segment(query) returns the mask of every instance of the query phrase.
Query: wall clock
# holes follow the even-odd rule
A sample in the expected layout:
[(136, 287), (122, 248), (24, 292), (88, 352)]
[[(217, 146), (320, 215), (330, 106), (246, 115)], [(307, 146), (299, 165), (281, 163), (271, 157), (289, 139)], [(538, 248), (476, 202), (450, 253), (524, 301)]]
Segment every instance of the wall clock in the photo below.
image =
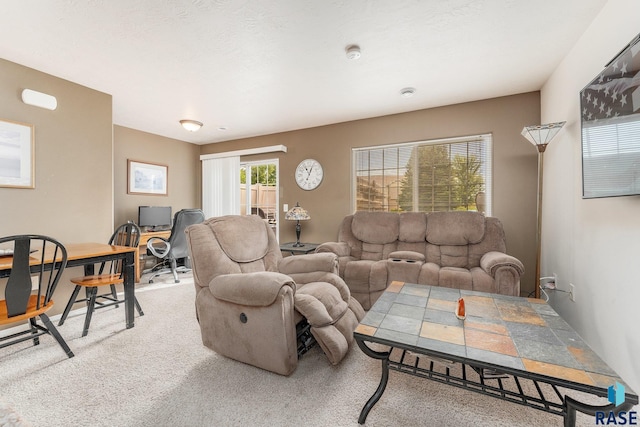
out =
[(323, 169), (320, 163), (314, 159), (304, 159), (297, 167), (295, 173), (295, 180), (299, 187), (305, 190), (313, 190), (319, 186), (323, 179)]

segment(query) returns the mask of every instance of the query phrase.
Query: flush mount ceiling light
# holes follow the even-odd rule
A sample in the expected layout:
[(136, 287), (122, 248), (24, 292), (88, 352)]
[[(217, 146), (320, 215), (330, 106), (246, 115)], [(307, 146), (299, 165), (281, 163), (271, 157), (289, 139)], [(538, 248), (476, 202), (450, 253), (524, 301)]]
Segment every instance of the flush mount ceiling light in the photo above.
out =
[(356, 60), (360, 58), (361, 56), (361, 51), (359, 46), (357, 45), (348, 45), (346, 49), (346, 55), (349, 60)]
[(193, 132), (195, 132), (199, 130), (203, 125), (204, 124), (198, 121), (192, 120), (183, 119), (185, 120), (180, 120), (181, 125), (188, 131)]
[(416, 89), (411, 87), (407, 87), (400, 90), (400, 92), (401, 96), (405, 98), (409, 98), (413, 96), (415, 94), (416, 90)]

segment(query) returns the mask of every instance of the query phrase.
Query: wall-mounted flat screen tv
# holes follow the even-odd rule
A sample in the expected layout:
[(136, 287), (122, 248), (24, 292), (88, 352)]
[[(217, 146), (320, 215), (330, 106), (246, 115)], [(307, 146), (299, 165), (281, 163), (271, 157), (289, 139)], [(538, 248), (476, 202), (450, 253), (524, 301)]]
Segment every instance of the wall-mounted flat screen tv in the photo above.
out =
[(594, 198), (636, 195), (640, 193), (640, 34), (617, 55), (594, 80), (580, 92), (581, 108), (582, 140), (583, 198)]
[(138, 225), (141, 227), (146, 227), (153, 230), (170, 228), (172, 224), (172, 210), (171, 206), (139, 206), (138, 215)]

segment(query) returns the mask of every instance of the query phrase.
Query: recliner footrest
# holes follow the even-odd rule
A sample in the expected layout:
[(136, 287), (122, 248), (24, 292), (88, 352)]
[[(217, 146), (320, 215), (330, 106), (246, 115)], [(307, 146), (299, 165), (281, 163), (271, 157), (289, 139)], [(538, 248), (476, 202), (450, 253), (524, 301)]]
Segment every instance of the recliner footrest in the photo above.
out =
[(346, 355), (350, 344), (353, 340), (353, 331), (357, 325), (358, 321), (348, 302), (344, 301), (338, 289), (332, 284), (325, 282), (313, 282), (300, 286), (294, 296), (294, 306), (307, 320), (311, 326), (311, 332), (331, 363), (337, 365)]

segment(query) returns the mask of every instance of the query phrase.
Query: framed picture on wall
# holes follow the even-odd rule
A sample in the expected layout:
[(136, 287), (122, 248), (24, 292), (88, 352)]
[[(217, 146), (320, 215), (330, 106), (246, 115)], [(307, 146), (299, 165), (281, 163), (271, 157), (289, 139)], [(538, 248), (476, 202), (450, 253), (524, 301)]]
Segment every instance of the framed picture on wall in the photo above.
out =
[(168, 195), (168, 166), (166, 165), (144, 162), (128, 159), (128, 187), (127, 194)]
[(34, 160), (35, 156), (34, 137), (34, 129), (33, 125), (4, 120), (0, 120), (0, 187), (21, 188), (33, 189), (35, 186)]

